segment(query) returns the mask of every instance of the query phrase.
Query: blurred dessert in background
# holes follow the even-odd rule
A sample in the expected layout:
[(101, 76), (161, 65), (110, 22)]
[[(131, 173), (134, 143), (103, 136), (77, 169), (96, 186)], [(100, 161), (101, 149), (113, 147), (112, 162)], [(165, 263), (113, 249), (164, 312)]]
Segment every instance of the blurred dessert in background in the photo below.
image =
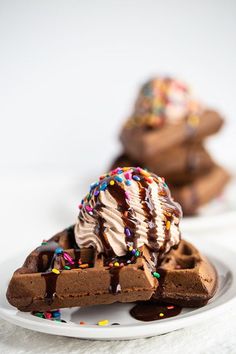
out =
[(166, 178), (174, 197), (182, 206), (185, 215), (191, 215), (196, 214), (199, 208), (220, 194), (230, 178), (229, 173), (223, 168), (217, 165), (204, 146), (204, 139), (220, 130), (223, 124), (223, 119), (219, 113), (200, 104), (185, 84), (172, 78), (165, 77), (152, 79), (143, 85), (138, 95), (133, 112), (124, 125), (120, 136), (124, 151), (113, 163), (112, 168), (120, 166), (140, 166)]

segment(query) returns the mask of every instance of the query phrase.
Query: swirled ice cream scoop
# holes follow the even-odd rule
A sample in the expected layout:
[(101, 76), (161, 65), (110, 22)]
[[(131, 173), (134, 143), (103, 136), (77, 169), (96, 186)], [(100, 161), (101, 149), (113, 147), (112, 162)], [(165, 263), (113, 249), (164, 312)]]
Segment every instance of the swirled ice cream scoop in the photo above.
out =
[(159, 77), (151, 80), (144, 84), (141, 89), (136, 102), (134, 112), (128, 122), (138, 125), (146, 125), (152, 127), (157, 127), (163, 124), (165, 121), (174, 122), (191, 114), (196, 114), (200, 109), (200, 104), (198, 103), (187, 85), (180, 81), (169, 77)]
[(75, 227), (75, 238), (78, 246), (83, 248), (92, 247), (96, 249), (98, 253), (103, 253), (107, 256), (124, 256), (131, 250), (135, 253), (141, 246), (145, 245), (152, 251), (160, 255), (167, 253), (172, 247), (178, 245), (180, 239), (179, 222), (182, 215), (182, 211), (180, 205), (174, 201), (171, 197), (169, 189), (163, 179), (140, 168), (127, 167), (125, 168), (118, 168), (105, 175), (101, 176), (98, 182), (92, 184), (89, 192), (80, 205), (80, 212), (77, 223)]

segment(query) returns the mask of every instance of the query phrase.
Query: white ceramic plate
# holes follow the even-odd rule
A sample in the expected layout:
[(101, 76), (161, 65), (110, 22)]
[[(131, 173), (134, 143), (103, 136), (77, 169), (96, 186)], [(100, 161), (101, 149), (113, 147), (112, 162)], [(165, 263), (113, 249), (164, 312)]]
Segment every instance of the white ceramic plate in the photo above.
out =
[[(13, 258), (6, 261), (0, 265), (0, 275), (2, 291), (0, 297), (0, 317), (16, 325), (29, 329), (50, 334), (81, 338), (105, 340), (122, 339), (131, 339), (159, 335), (195, 324), (217, 314), (225, 308), (236, 297), (236, 254), (215, 244), (198, 241), (194, 244), (201, 249), (204, 249), (204, 252), (213, 263), (218, 271), (219, 277), (219, 287), (217, 293), (213, 299), (204, 307), (196, 309), (184, 309), (178, 316), (157, 321), (147, 322), (142, 322), (134, 319), (130, 316), (129, 311), (135, 304), (123, 304), (119, 303), (110, 305), (103, 305), (86, 308), (62, 309), (62, 317), (67, 323), (56, 322), (43, 319), (34, 316), (29, 313), (20, 312), (8, 304), (5, 298), (6, 289), (13, 270), (21, 265), (25, 255), (17, 258)], [(97, 322), (104, 319), (109, 319), (109, 325), (101, 327), (97, 325)], [(80, 321), (86, 322), (86, 325), (80, 325)], [(118, 323), (121, 325), (112, 325), (112, 323)]]
[(199, 214), (195, 216), (191, 217), (184, 217), (181, 223), (181, 228), (184, 233), (182, 234), (186, 235), (186, 232), (193, 232), (203, 230), (203, 229), (212, 231), (221, 227), (234, 224), (236, 225), (236, 201), (235, 197), (236, 193), (236, 178), (228, 185), (223, 194), (206, 205), (199, 210)]

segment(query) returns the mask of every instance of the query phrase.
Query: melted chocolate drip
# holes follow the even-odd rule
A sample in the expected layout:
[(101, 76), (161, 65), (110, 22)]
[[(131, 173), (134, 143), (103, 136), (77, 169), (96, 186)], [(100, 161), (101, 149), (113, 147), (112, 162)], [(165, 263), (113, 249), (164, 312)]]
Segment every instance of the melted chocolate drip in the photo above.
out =
[[(46, 272), (42, 273), (41, 276), (43, 276), (45, 280), (46, 288), (44, 299), (46, 304), (50, 305), (52, 304), (56, 294), (56, 288), (58, 276), (61, 274), (56, 274), (50, 271), (54, 268), (54, 267), (58, 269), (62, 270), (66, 264), (66, 262), (64, 258), (63, 259), (63, 254), (54, 254), (52, 258), (51, 263), (49, 267)], [(80, 256), (80, 252), (79, 248), (77, 251), (75, 248), (74, 253), (75, 251), (74, 264), (69, 264), (70, 268), (71, 269), (78, 268), (78, 261)]]
[[(56, 290), (57, 275), (51, 272), (55, 259), (55, 253), (54, 255), (55, 249), (59, 247), (58, 243), (54, 241), (50, 241), (40, 246), (35, 250), (39, 253), (38, 258), (38, 263), (37, 267), (39, 272), (44, 272), (40, 275), (45, 278), (45, 283), (46, 289), (44, 298), (45, 302), (47, 305), (51, 305), (53, 301), (55, 296)], [(45, 259), (43, 258), (47, 258), (47, 263), (45, 263)], [(45, 273), (45, 268), (46, 268), (46, 272)]]
[[(56, 288), (58, 276), (61, 274), (56, 274), (51, 271), (54, 267), (58, 269), (63, 269), (66, 264), (63, 254), (55, 254), (55, 250), (59, 247), (59, 243), (52, 240), (53, 241), (48, 241), (45, 245), (43, 244), (35, 250), (39, 253), (38, 260), (38, 271), (43, 273), (41, 275), (45, 280), (45, 285), (46, 287), (44, 299), (47, 305), (51, 305), (53, 302), (56, 295)], [(74, 248), (74, 264), (69, 264), (70, 268), (78, 268), (78, 261), (80, 257), (80, 250), (76, 244), (74, 234), (74, 225), (70, 227), (66, 230), (69, 237), (70, 243), (70, 247)], [(47, 265), (43, 257), (46, 256), (47, 260)]]
[[(127, 227), (131, 233), (128, 237), (125, 232), (126, 238), (126, 243), (128, 248), (128, 243), (133, 243), (133, 247), (137, 249), (137, 239), (138, 237), (136, 233), (136, 226), (138, 222), (135, 217), (135, 212), (130, 206), (126, 196), (124, 188), (117, 184), (108, 187), (109, 191), (112, 196), (116, 201), (118, 205), (118, 209), (121, 213), (124, 226), (124, 231)], [(110, 269), (111, 280), (110, 287), (110, 291), (115, 294), (120, 293), (119, 284), (119, 279), (120, 267), (114, 267)]]
[(56, 287), (58, 276), (57, 274), (50, 272), (46, 272), (48, 273), (43, 273), (42, 276), (44, 277), (46, 286), (46, 290), (44, 298), (44, 300), (47, 305), (51, 305), (53, 303), (56, 293)]
[(36, 250), (39, 254), (38, 256), (38, 260), (37, 264), (38, 272), (43, 272), (51, 266), (51, 264), (53, 257), (55, 251), (58, 246), (59, 248), (59, 244), (57, 242), (53, 241), (49, 241), (44, 245), (39, 246)]
[[(54, 254), (52, 258), (51, 263), (47, 271), (46, 272), (41, 274), (41, 276), (43, 276), (45, 280), (46, 289), (44, 297), (44, 300), (47, 305), (51, 305), (52, 304), (56, 294), (56, 289), (57, 279), (59, 274), (56, 274), (52, 272), (51, 271), (54, 266), (55, 261), (56, 262), (59, 264), (62, 264), (61, 255), (58, 255)], [(59, 267), (62, 268), (62, 267), (63, 266)]]
[[(153, 203), (151, 195), (151, 189), (148, 183), (144, 180), (139, 182), (140, 198), (142, 202), (142, 207), (145, 215), (148, 228), (147, 234), (149, 243), (151, 247), (154, 252), (150, 255), (153, 262), (156, 266), (160, 263), (162, 256), (166, 249), (166, 246), (170, 239), (171, 234), (170, 233), (170, 227), (168, 230), (165, 226), (165, 238), (163, 244), (160, 249), (157, 240), (157, 236), (158, 231), (155, 219), (157, 215), (155, 210), (155, 206)], [(166, 220), (172, 222), (173, 216), (174, 214), (179, 218), (181, 214), (181, 210), (176, 203), (171, 201), (171, 197), (170, 197), (164, 188), (160, 193), (164, 198), (168, 198), (167, 213), (165, 214)], [(156, 180), (158, 184), (159, 182)]]
[(116, 294), (120, 293), (121, 289), (120, 290), (119, 275), (121, 268), (119, 267), (113, 267), (109, 270), (110, 274), (110, 287), (109, 291), (114, 294)]
[(74, 266), (74, 269), (78, 264), (79, 259), (80, 261), (80, 256), (81, 252), (80, 254), (80, 249), (76, 248), (78, 249), (74, 249), (74, 265), (70, 265), (72, 264), (68, 265), (71, 267)]
[[(156, 266), (157, 264), (158, 266), (162, 259), (162, 257), (166, 251), (166, 248), (167, 244), (170, 240), (171, 235), (170, 232), (170, 227), (168, 230), (165, 226), (165, 238), (162, 246), (160, 250), (160, 260), (158, 263), (157, 261)], [(171, 223), (173, 218), (173, 216), (165, 215), (166, 219)]]
[(112, 186), (108, 186), (108, 189), (113, 198), (115, 199), (118, 205), (118, 210), (121, 212), (122, 218), (124, 225), (124, 231), (126, 227), (130, 230), (130, 234), (128, 237), (125, 232), (126, 238), (126, 243), (132, 242), (134, 248), (137, 248), (137, 240), (138, 236), (136, 232), (136, 227), (138, 223), (138, 221), (135, 217), (135, 213), (133, 209), (131, 208), (126, 196), (124, 188), (117, 184), (116, 184)]
[(68, 235), (70, 246), (69, 248), (74, 248), (74, 249), (78, 248), (78, 246), (76, 242), (75, 237), (74, 229), (75, 225), (73, 225), (69, 227), (66, 230)]
[[(53, 259), (54, 251), (43, 251), (45, 252), (40, 252), (38, 256), (37, 267), (37, 271), (39, 272), (43, 272), (50, 267), (51, 261), (52, 257)], [(46, 257), (46, 262), (45, 260)]]
[(166, 270), (160, 267), (158, 267), (158, 262), (156, 266), (156, 271), (160, 274), (160, 278), (158, 280), (158, 285), (155, 292), (154, 297), (155, 299), (155, 295), (157, 295), (162, 296), (164, 289), (164, 285), (166, 273)]
[(145, 216), (148, 227), (147, 235), (149, 244), (154, 251), (158, 251), (159, 247), (157, 241), (157, 227), (155, 219), (157, 215), (155, 209), (151, 196), (151, 189), (147, 182), (143, 180), (139, 182), (139, 192), (143, 211), (144, 211)]
[(140, 321), (150, 321), (159, 320), (172, 317), (179, 315), (182, 309), (181, 307), (174, 305), (170, 305), (158, 303), (156, 303), (149, 301), (145, 301), (147, 302), (141, 302), (136, 304), (130, 311), (131, 316), (136, 319)]
[(168, 199), (165, 204), (166, 206), (166, 211), (168, 214), (168, 212), (174, 215), (179, 218), (182, 217), (182, 209), (180, 205), (172, 199), (169, 188), (168, 190), (161, 189), (163, 190), (160, 193), (163, 197), (168, 198)]
[(49, 242), (45, 242), (45, 244), (40, 245), (42, 246), (37, 247), (36, 251), (40, 253), (41, 255), (41, 253), (50, 252), (54, 252), (57, 247), (59, 247), (59, 246), (58, 242), (52, 241), (47, 241)]
[(110, 261), (112, 263), (118, 262), (120, 264), (124, 263), (123, 264), (123, 265), (118, 267), (114, 266), (113, 266), (109, 268), (110, 278), (110, 283), (109, 292), (115, 294), (120, 293), (121, 290), (120, 285), (120, 272), (123, 266), (124, 265), (128, 266), (127, 265), (135, 262), (137, 258), (129, 253), (128, 253), (124, 256), (118, 257), (118, 256), (110, 258), (106, 258), (104, 261), (105, 266), (109, 266)]
[[(182, 217), (182, 209), (180, 205), (176, 202), (175, 202), (171, 196), (171, 195), (170, 191), (168, 187), (166, 189), (163, 185), (161, 189), (159, 192), (159, 196), (161, 196), (167, 200), (165, 200), (166, 212), (168, 212), (175, 215), (179, 218)], [(160, 183), (156, 176), (153, 174), (151, 174), (154, 181), (158, 184)]]

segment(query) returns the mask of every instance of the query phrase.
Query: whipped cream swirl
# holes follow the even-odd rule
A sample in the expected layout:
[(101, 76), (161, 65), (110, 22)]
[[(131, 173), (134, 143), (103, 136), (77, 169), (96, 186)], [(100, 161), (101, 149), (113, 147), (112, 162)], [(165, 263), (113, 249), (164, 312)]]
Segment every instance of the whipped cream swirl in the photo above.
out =
[(123, 256), (127, 254), (129, 248), (138, 249), (145, 244), (150, 250), (159, 254), (165, 254), (174, 246), (178, 245), (180, 238), (179, 222), (182, 215), (182, 211), (180, 205), (171, 198), (170, 192), (165, 182), (159, 177), (140, 168), (126, 167), (128, 168), (118, 168), (112, 171), (108, 174), (100, 177), (100, 181), (92, 184), (89, 194), (83, 199), (80, 208), (80, 212), (77, 223), (75, 227), (75, 238), (79, 247), (83, 248), (92, 247), (96, 249), (98, 253), (102, 253), (109, 257), (112, 256)]

